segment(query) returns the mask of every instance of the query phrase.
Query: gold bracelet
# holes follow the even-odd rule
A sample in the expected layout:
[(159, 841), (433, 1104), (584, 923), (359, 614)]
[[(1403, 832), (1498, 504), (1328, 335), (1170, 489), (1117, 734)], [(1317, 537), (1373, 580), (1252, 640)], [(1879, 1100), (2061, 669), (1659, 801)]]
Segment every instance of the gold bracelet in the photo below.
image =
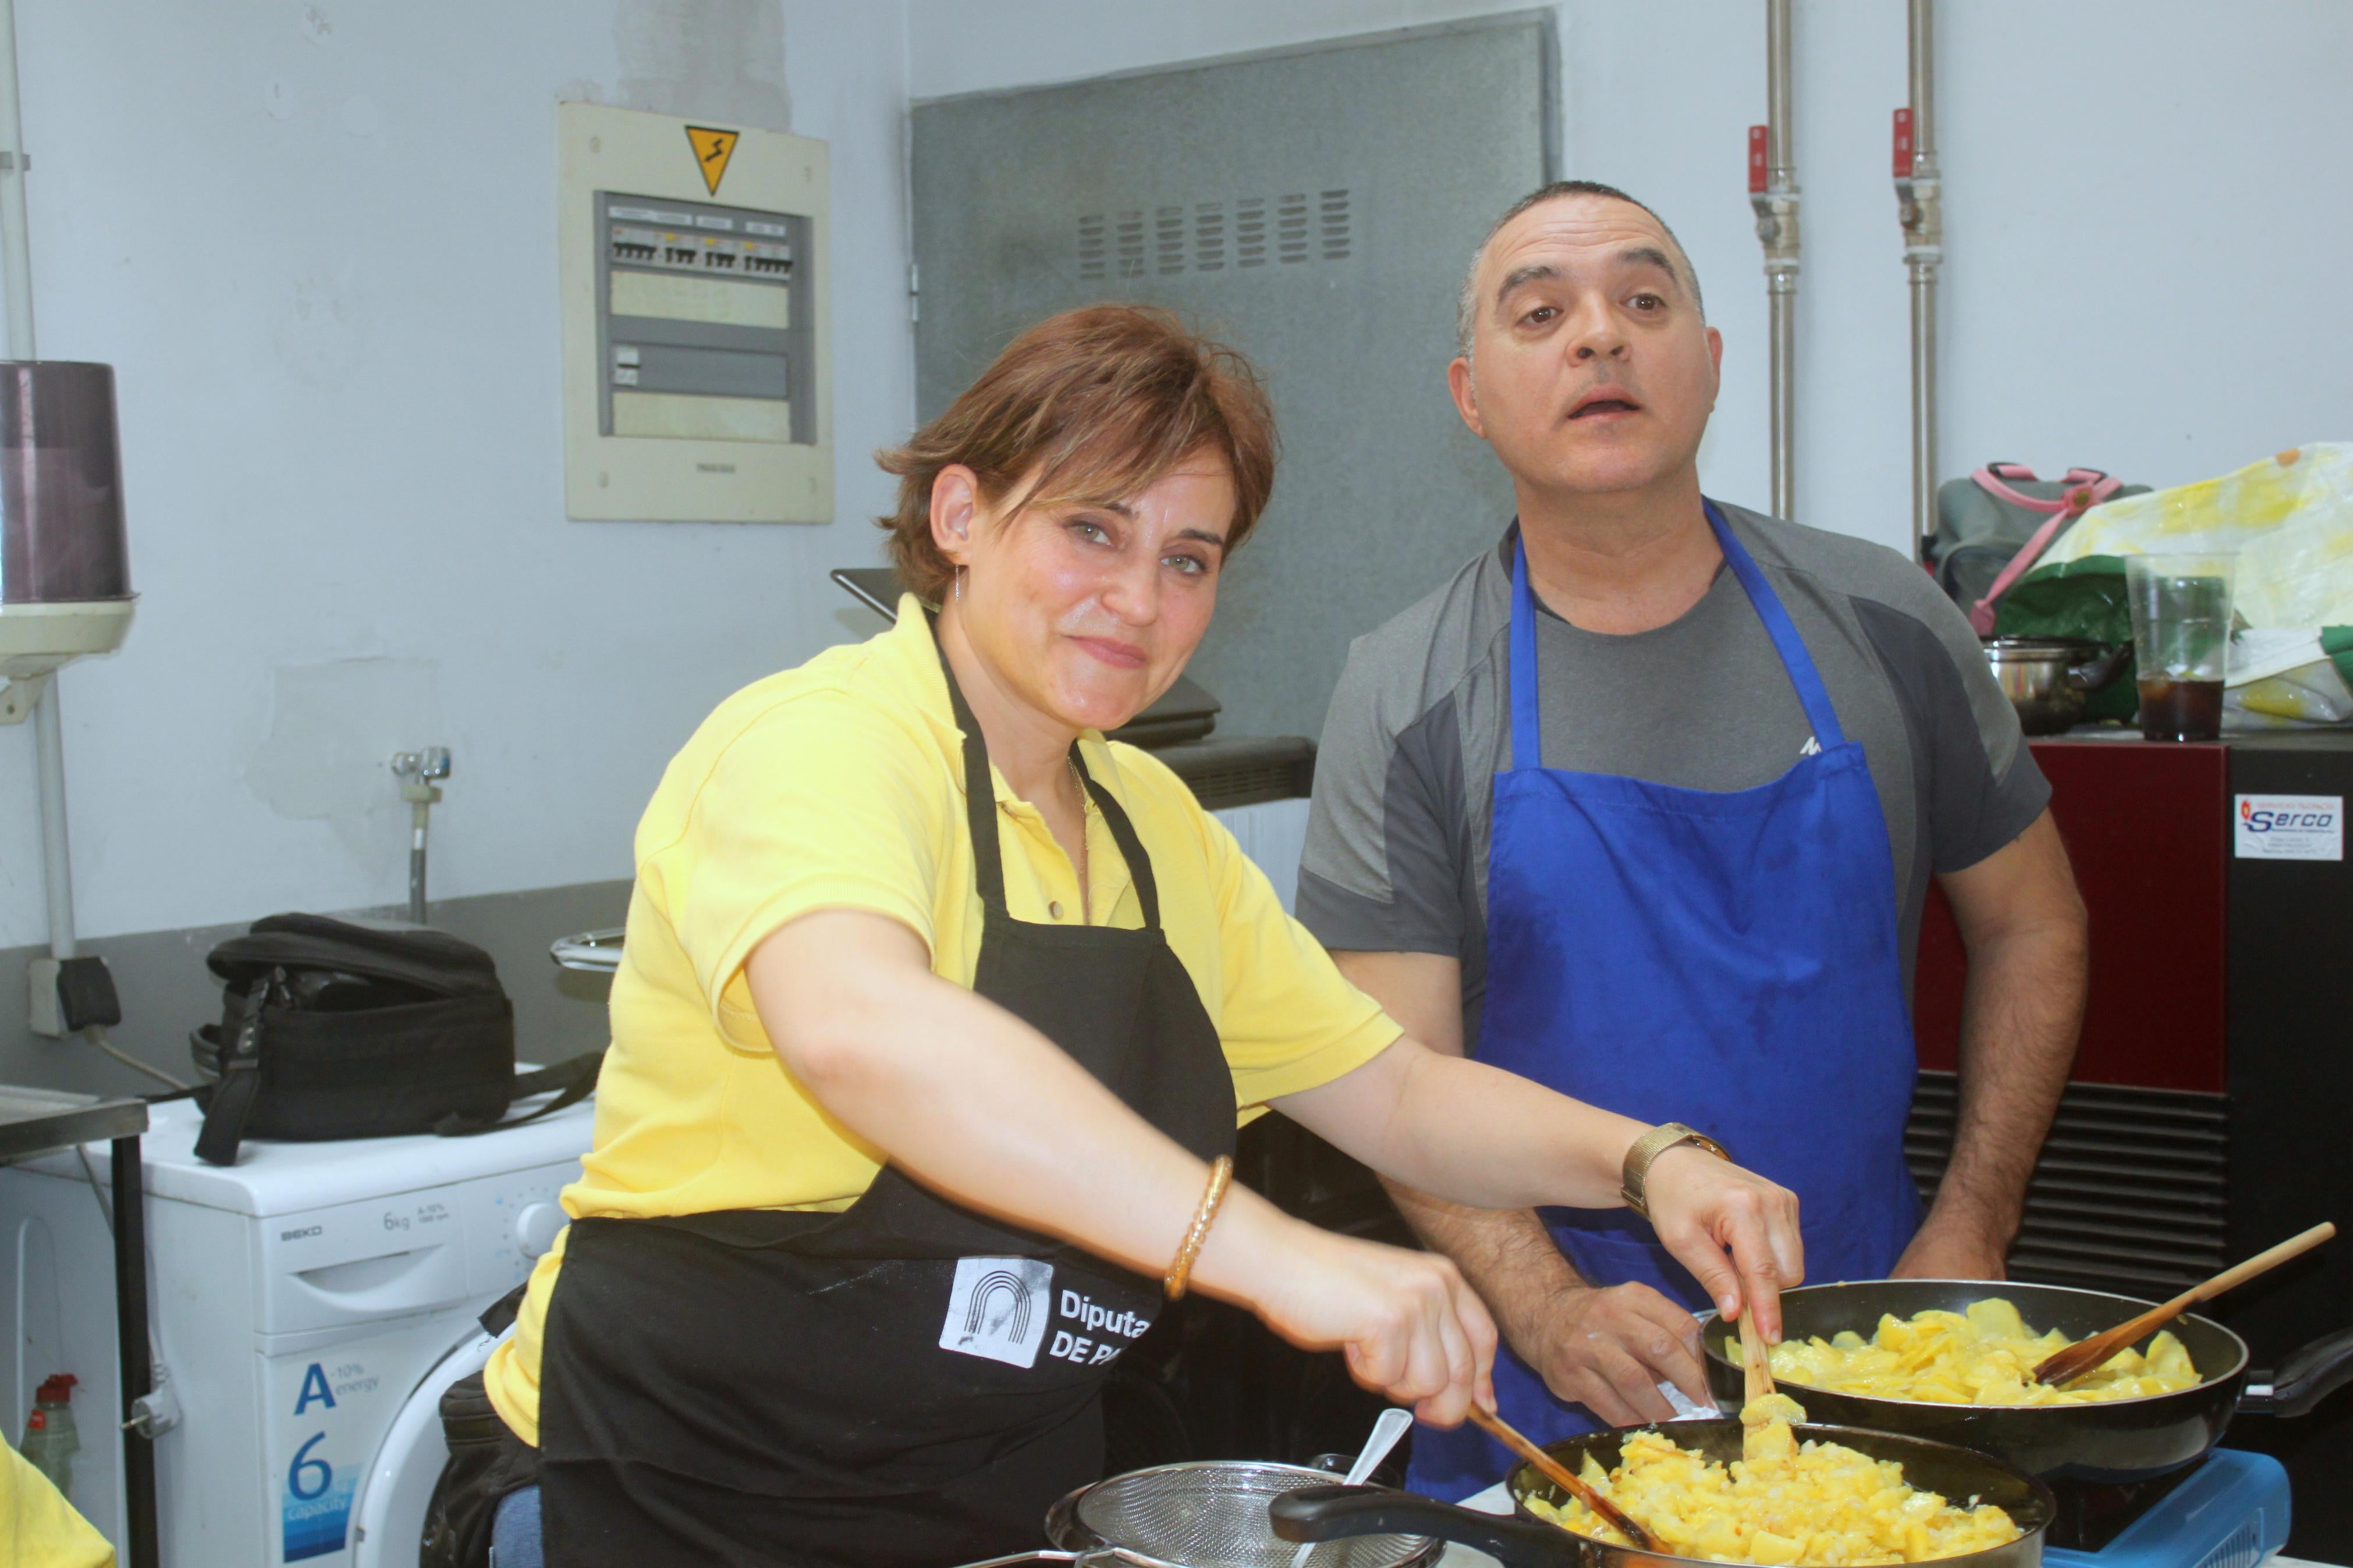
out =
[(1729, 1163), (1733, 1158), (1720, 1142), (1683, 1124), (1672, 1122), (1662, 1124), (1636, 1140), (1625, 1155), (1621, 1174), (1621, 1199), (1640, 1218), (1649, 1221), (1646, 1189), (1649, 1169), (1657, 1157), (1669, 1149), (1687, 1142)]
[(1229, 1184), (1234, 1163), (1230, 1156), (1220, 1156), (1213, 1163), (1206, 1191), (1182, 1244), (1164, 1279), (1166, 1297), (1172, 1301), (1182, 1298), (1187, 1291), (1190, 1274)]

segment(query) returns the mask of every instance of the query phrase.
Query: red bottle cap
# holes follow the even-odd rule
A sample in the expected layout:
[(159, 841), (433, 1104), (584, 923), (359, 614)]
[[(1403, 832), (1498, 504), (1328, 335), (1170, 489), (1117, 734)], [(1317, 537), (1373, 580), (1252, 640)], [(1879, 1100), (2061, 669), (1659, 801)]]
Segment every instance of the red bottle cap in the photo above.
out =
[(80, 1381), (74, 1374), (61, 1373), (51, 1375), (40, 1384), (37, 1392), (37, 1403), (54, 1404), (64, 1404), (69, 1401), (73, 1387)]

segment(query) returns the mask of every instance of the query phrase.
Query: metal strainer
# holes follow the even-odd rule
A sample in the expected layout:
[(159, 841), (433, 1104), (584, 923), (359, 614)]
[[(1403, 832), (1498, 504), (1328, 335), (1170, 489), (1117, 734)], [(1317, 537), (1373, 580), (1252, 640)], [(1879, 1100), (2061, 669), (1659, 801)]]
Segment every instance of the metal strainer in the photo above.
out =
[[(1344, 1478), (1333, 1472), (1261, 1461), (1201, 1461), (1137, 1470), (1092, 1484), (1065, 1497), (1049, 1514), (1046, 1531), (1059, 1548), (1081, 1552), (1102, 1547), (1121, 1548), (1127, 1556), (1168, 1568), (1289, 1568), (1296, 1546), (1273, 1534), (1267, 1510), (1271, 1500), (1305, 1487), (1340, 1482)], [(1352, 1538), (1318, 1544), (1308, 1558), (1309, 1568), (1404, 1568), (1435, 1562), (1443, 1544), (1427, 1537), (1386, 1535)]]

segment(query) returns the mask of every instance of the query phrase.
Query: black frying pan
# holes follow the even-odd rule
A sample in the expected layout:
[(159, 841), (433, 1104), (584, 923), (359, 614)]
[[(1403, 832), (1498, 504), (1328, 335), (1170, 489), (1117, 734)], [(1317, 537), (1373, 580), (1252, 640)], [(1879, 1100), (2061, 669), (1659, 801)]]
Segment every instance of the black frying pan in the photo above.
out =
[[(1785, 1390), (1819, 1420), (1968, 1447), (1999, 1454), (2035, 1475), (2117, 1483), (2152, 1479), (2203, 1458), (2237, 1412), (2299, 1415), (2353, 1378), (2353, 1328), (2299, 1350), (2269, 1385), (2246, 1386), (2249, 1349), (2235, 1333), (2207, 1318), (2185, 1313), (2170, 1325), (2204, 1380), (2189, 1389), (2137, 1399), (2044, 1406), (1960, 1406), (1826, 1392), (1790, 1384)], [(1869, 1338), (1883, 1313), (1905, 1319), (1928, 1309), (1958, 1311), (1989, 1295), (2008, 1299), (2037, 1333), (2056, 1327), (2073, 1341), (2115, 1326), (2154, 1304), (2105, 1292), (2016, 1282), (1887, 1279), (1810, 1286), (1781, 1294), (1784, 1338), (1830, 1337), (1847, 1329)], [(1700, 1320), (1711, 1388), (1720, 1402), (1736, 1407), (1746, 1390), (1736, 1327), (1710, 1315)]]
[[(1429, 1536), (1483, 1551), (1510, 1568), (1629, 1568), (1641, 1564), (1679, 1565), (1699, 1561), (1609, 1544), (1577, 1535), (1535, 1516), (1526, 1505), (1533, 1495), (1558, 1507), (1567, 1500), (1555, 1484), (1524, 1462), (1508, 1478), (1515, 1511), (1512, 1518), (1482, 1513), (1384, 1489), (1322, 1485), (1274, 1499), (1269, 1510), (1275, 1534), (1287, 1542), (1321, 1542), (1373, 1533)], [(1906, 1481), (1959, 1502), (1973, 1498), (2003, 1507), (2024, 1531), (2018, 1540), (1995, 1548), (1940, 1561), (1957, 1568), (2038, 1568), (2056, 1503), (2042, 1481), (1997, 1458), (1952, 1446), (1884, 1432), (1802, 1424), (1794, 1428), (1800, 1438), (1830, 1440), (1904, 1467)], [(1741, 1458), (1744, 1434), (1737, 1419), (1679, 1421), (1667, 1429), (1679, 1444), (1725, 1462)], [(1546, 1446), (1546, 1451), (1576, 1472), (1589, 1453), (1607, 1470), (1618, 1463), (1621, 1430), (1579, 1436)]]

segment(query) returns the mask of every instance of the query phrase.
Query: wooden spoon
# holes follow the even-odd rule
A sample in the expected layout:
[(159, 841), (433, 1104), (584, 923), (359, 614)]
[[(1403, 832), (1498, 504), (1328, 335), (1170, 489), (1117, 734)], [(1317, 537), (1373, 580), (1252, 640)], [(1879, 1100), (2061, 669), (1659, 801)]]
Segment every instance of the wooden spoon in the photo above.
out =
[(2033, 1380), (2060, 1387), (2093, 1372), (2118, 1352), (2140, 1341), (2186, 1310), (2330, 1239), (2336, 1233), (2336, 1226), (2326, 1221), (2217, 1275), (2168, 1301), (2109, 1330), (2061, 1349), (2033, 1368)]
[(1473, 1404), (1470, 1409), (1470, 1419), (1591, 1510), (1599, 1518), (1621, 1533), (1636, 1550), (1655, 1552), (1662, 1550), (1657, 1539), (1583, 1479), (1511, 1426), (1504, 1418)]
[(1761, 1332), (1757, 1329), (1755, 1312), (1744, 1307), (1738, 1324), (1746, 1382), (1744, 1404), (1753, 1404), (1760, 1398), (1777, 1392), (1767, 1350), (1762, 1342)]

